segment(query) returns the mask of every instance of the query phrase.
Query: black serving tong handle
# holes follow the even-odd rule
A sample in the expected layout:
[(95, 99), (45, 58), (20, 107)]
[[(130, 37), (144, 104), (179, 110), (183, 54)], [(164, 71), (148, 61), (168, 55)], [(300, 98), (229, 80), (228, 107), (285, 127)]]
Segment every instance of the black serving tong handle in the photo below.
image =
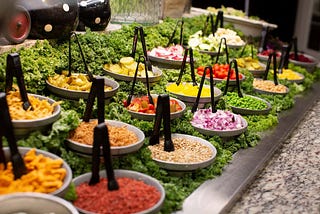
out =
[(240, 54), (239, 58), (243, 57), (244, 52), (247, 46), (250, 45), (251, 53), (251, 57), (253, 60), (254, 56), (252, 39), (251, 35), (248, 40), (248, 42), (246, 42), (242, 49), (241, 53)]
[(89, 182), (89, 185), (94, 185), (100, 181), (99, 169), (100, 163), (100, 151), (102, 146), (103, 156), (108, 179), (108, 190), (114, 190), (118, 189), (118, 185), (114, 177), (114, 173), (112, 167), (111, 156), (110, 145), (107, 127), (105, 123), (104, 112), (104, 78), (98, 77), (93, 79), (93, 83), (90, 91), (85, 113), (84, 116), (84, 121), (88, 122), (91, 114), (94, 101), (95, 97), (97, 97), (98, 107), (98, 125), (94, 129), (94, 140), (92, 154), (92, 175)]
[(0, 121), (1, 119), (0, 127), (0, 131), (1, 153), (1, 160), (5, 165), (6, 167), (6, 163), (3, 150), (2, 149), (2, 138), (4, 135), (7, 139), (10, 150), (10, 156), (12, 164), (14, 176), (14, 179), (18, 179), (23, 175), (27, 173), (27, 170), (23, 159), (18, 150), (18, 148), (15, 137), (13, 131), (13, 127), (9, 111), (9, 108), (6, 99), (6, 94), (2, 92), (0, 94)]
[(171, 135), (170, 114), (170, 98), (168, 94), (161, 94), (163, 95), (159, 95), (157, 101), (156, 116), (154, 124), (153, 132), (149, 139), (149, 144), (152, 145), (159, 144), (161, 121), (163, 119), (164, 132), (165, 136), (164, 147), (164, 151), (165, 151), (169, 152), (174, 151), (174, 145), (172, 141)]
[(268, 76), (269, 68), (270, 70), (271, 61), (273, 61), (273, 72), (274, 70), (273, 74), (274, 84), (277, 85), (278, 85), (277, 73), (276, 69), (277, 65), (276, 57), (276, 53), (274, 50), (274, 52), (269, 54), (267, 63), (264, 77), (264, 80), (267, 80)]
[(180, 23), (180, 35), (179, 44), (182, 45), (183, 43), (183, 36), (184, 20), (182, 19), (180, 20), (178, 20), (175, 27), (173, 32), (168, 42), (166, 47), (169, 47), (173, 42), (174, 37), (176, 33), (177, 29)]
[(104, 122), (104, 97), (104, 81), (105, 81), (103, 77), (94, 77), (92, 83), (92, 84), (87, 101), (86, 106), (85, 113), (84, 111), (83, 121), (88, 122), (89, 122), (90, 118), (92, 114), (93, 105), (94, 105), (95, 98), (97, 98), (98, 110), (98, 123), (100, 123)]
[(239, 73), (236, 59), (234, 59), (230, 62), (229, 67), (228, 74), (226, 82), (225, 90), (224, 91), (224, 95), (226, 95), (228, 90), (230, 79), (231, 72), (232, 66), (233, 64), (234, 66), (234, 67), (236, 74), (236, 82), (238, 94), (239, 97), (243, 97), (243, 95), (241, 91), (239, 77)]
[(297, 37), (293, 37), (291, 42), (290, 47), (294, 46), (293, 47), (294, 51), (294, 58), (297, 62), (298, 60), (298, 52), (297, 41)]
[(68, 76), (71, 76), (71, 60), (72, 62), (71, 55), (71, 40), (72, 36), (74, 36), (80, 52), (82, 60), (83, 61), (86, 72), (89, 78), (89, 81), (93, 81), (93, 77), (94, 78), (92, 73), (90, 72), (85, 59), (84, 54), (82, 50), (81, 45), (78, 38), (77, 34), (75, 32), (71, 32), (69, 39), (69, 69)]
[(207, 33), (207, 29), (208, 23), (210, 20), (211, 33), (214, 35), (216, 29), (215, 28), (213, 19), (213, 15), (210, 13), (209, 13), (206, 18), (206, 20), (202, 31), (204, 36), (208, 35)]
[(260, 53), (264, 50), (266, 50), (267, 40), (267, 39), (269, 28), (268, 26), (263, 26), (261, 33), (261, 38), (260, 45), (258, 49), (259, 54)]
[(215, 63), (218, 63), (219, 57), (221, 53), (221, 51), (222, 43), (224, 42), (225, 47), (226, 59), (226, 63), (229, 64), (229, 60), (228, 47), (226, 42), (226, 38), (222, 37), (224, 38), (221, 38), (219, 45), (218, 52), (217, 54)]
[(281, 52), (281, 56), (278, 69), (278, 73), (282, 74), (282, 69), (284, 68), (288, 68), (289, 53), (290, 49), (289, 50), (289, 45), (285, 44), (286, 45), (282, 45)]
[(118, 190), (119, 188), (118, 182), (116, 181), (113, 168), (112, 166), (112, 162), (110, 144), (109, 138), (108, 129), (105, 123), (103, 122), (104, 123), (99, 123), (94, 129), (94, 139), (93, 152), (92, 161), (93, 159), (92, 168), (92, 176), (89, 182), (89, 185), (93, 185), (99, 182), (100, 180), (99, 170), (100, 160), (100, 149), (102, 148), (103, 155), (105, 168), (108, 182), (107, 187), (109, 191)]
[(207, 66), (206, 68), (205, 66), (204, 72), (202, 76), (198, 92), (197, 96), (196, 101), (193, 106), (191, 112), (192, 110), (192, 114), (193, 113), (197, 110), (199, 103), (200, 98), (204, 83), (206, 75), (206, 70), (209, 69), (210, 73), (210, 87), (211, 105), (212, 111), (213, 113), (217, 111), (216, 110), (214, 98), (214, 85), (213, 76), (214, 72), (212, 68), (212, 66)]
[(177, 80), (176, 83), (178, 86), (181, 83), (182, 77), (185, 72), (186, 62), (188, 54), (189, 52), (190, 65), (191, 75), (192, 81), (194, 86), (198, 85), (197, 84), (195, 76), (194, 68), (194, 64), (193, 49), (191, 48), (184, 47), (184, 51), (185, 49), (183, 60), (181, 66), (179, 75)]
[(144, 31), (142, 26), (136, 26), (134, 32), (133, 42), (132, 51), (132, 55), (131, 53), (132, 58), (135, 58), (135, 56), (137, 44), (139, 33), (140, 35), (140, 39), (142, 46), (143, 52), (145, 59), (148, 71), (152, 71), (152, 65), (148, 57), (146, 46), (145, 38), (144, 35)]
[(216, 18), (214, 28), (214, 32), (216, 32), (218, 28), (218, 27), (219, 23), (220, 25), (219, 27), (222, 28), (223, 28), (223, 11), (219, 10), (217, 15)]
[(151, 104), (155, 104), (153, 103), (153, 99), (150, 93), (149, 80), (147, 68), (147, 64), (146, 57), (144, 56), (140, 56), (138, 60), (138, 62), (136, 68), (132, 85), (130, 93), (128, 96), (127, 101), (127, 105), (130, 105), (132, 98), (134, 94), (134, 87), (136, 83), (137, 75), (139, 67), (139, 65), (141, 62), (142, 59), (145, 65), (146, 83), (147, 90), (147, 94), (149, 99), (149, 103)]
[(7, 93), (12, 90), (13, 80), (14, 75), (17, 79), (17, 83), (19, 88), (21, 99), (23, 103), (22, 105), (24, 110), (28, 110), (29, 109), (33, 110), (32, 106), (28, 98), (28, 96), (25, 85), (21, 65), (20, 58), (18, 53), (10, 53), (12, 54), (8, 54), (7, 58), (6, 77), (6, 84), (5, 89), (6, 93)]

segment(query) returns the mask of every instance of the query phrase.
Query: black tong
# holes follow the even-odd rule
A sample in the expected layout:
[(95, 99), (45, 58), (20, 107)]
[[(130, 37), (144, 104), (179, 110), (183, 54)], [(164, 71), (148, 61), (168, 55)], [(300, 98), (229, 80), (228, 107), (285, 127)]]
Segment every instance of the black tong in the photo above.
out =
[(211, 33), (214, 35), (218, 28), (219, 23), (220, 25), (220, 27), (223, 28), (223, 11), (218, 11), (218, 15), (217, 13), (215, 23), (213, 21), (213, 15), (211, 13), (207, 16), (203, 30), (203, 35), (206, 35), (207, 27), (209, 20), (210, 20)]
[(178, 86), (181, 83), (182, 77), (185, 72), (186, 62), (188, 54), (189, 54), (190, 64), (191, 75), (192, 81), (194, 86), (198, 85), (197, 84), (194, 71), (194, 64), (193, 49), (191, 48), (184, 47), (185, 51), (183, 60), (181, 66), (179, 75), (178, 79), (176, 83)]
[(269, 27), (267, 26), (263, 26), (261, 33), (261, 39), (260, 44), (258, 49), (258, 53), (261, 53), (262, 51), (267, 49), (267, 40), (269, 31)]
[(71, 32), (69, 39), (69, 58), (68, 56), (69, 62), (69, 69), (68, 76), (71, 76), (71, 63), (72, 59), (71, 56), (71, 39), (74, 34), (75, 38), (75, 39), (79, 48), (79, 50), (81, 55), (82, 61), (83, 61), (86, 72), (89, 78), (89, 81), (92, 82), (94, 77), (93, 78), (93, 74), (90, 72), (86, 62), (85, 59), (80, 43), (76, 33), (75, 32)]
[(229, 64), (229, 60), (228, 47), (226, 42), (226, 38), (222, 37), (220, 41), (218, 50), (215, 63), (218, 63), (219, 57), (221, 53), (221, 51), (222, 43), (224, 42), (225, 47), (226, 59), (226, 63)]
[(5, 92), (7, 93), (12, 90), (13, 81), (13, 77), (17, 77), (17, 83), (18, 85), (23, 107), (24, 110), (33, 109), (29, 101), (24, 81), (19, 54), (17, 53), (10, 53), (12, 54), (8, 54), (7, 58), (6, 77), (6, 81)]
[(89, 180), (89, 185), (94, 185), (100, 181), (99, 169), (100, 161), (100, 152), (102, 146), (102, 148), (104, 163), (105, 167), (108, 181), (107, 187), (109, 191), (115, 190), (119, 189), (119, 186), (115, 178), (114, 171), (112, 165), (111, 152), (109, 138), (108, 129), (105, 123), (103, 122), (104, 123), (99, 123), (94, 129), (94, 142), (93, 146), (92, 163), (92, 175), (90, 181)]
[(184, 20), (182, 19), (180, 20), (178, 20), (175, 27), (173, 32), (168, 42), (166, 47), (169, 47), (172, 43), (176, 32), (179, 24), (180, 24), (180, 35), (179, 44), (182, 45), (183, 45), (183, 32)]
[(114, 170), (113, 172), (112, 164), (110, 144), (108, 130), (105, 122), (104, 113), (104, 78), (98, 77), (93, 79), (93, 84), (92, 84), (88, 99), (86, 108), (83, 119), (85, 122), (89, 121), (93, 106), (95, 98), (97, 97), (98, 107), (98, 125), (94, 129), (94, 139), (92, 155), (92, 175), (88, 185), (94, 185), (100, 181), (99, 169), (100, 163), (100, 157), (101, 149), (102, 147), (103, 158), (108, 180), (108, 190), (117, 190), (119, 187), (114, 175)]
[(238, 94), (238, 95), (241, 99), (243, 96), (242, 92), (241, 91), (239, 77), (239, 73), (236, 59), (234, 59), (230, 62), (229, 67), (228, 74), (225, 88), (223, 96), (224, 95), (226, 95), (228, 90), (230, 77), (231, 73), (232, 66), (233, 64), (235, 68), (236, 78), (236, 82)]
[(171, 136), (170, 114), (170, 99), (168, 94), (158, 95), (157, 107), (156, 110), (156, 115), (154, 125), (153, 134), (150, 136), (149, 143), (151, 145), (159, 144), (161, 121), (163, 118), (163, 123), (165, 139), (164, 144), (164, 151), (165, 151), (169, 152), (174, 151), (174, 147)]
[(215, 104), (214, 99), (214, 87), (213, 74), (214, 74), (213, 70), (211, 66), (206, 66), (208, 67), (205, 67), (201, 80), (197, 96), (196, 101), (193, 106), (192, 109), (192, 113), (193, 113), (197, 110), (200, 98), (204, 83), (206, 75), (206, 70), (209, 69), (210, 73), (210, 87), (211, 105), (212, 111), (213, 113), (216, 112)]
[(264, 77), (264, 80), (267, 80), (268, 76), (269, 68), (270, 70), (271, 60), (273, 61), (273, 69), (274, 73), (273, 71), (274, 84), (277, 85), (278, 85), (277, 73), (276, 66), (277, 68), (276, 56), (276, 52), (274, 51), (273, 53), (269, 54), (267, 63)]
[(139, 67), (140, 62), (141, 64), (141, 59), (142, 59), (145, 65), (145, 69), (147, 90), (149, 101), (150, 104), (154, 104), (153, 101), (153, 99), (150, 93), (149, 85), (149, 81), (147, 67), (147, 60), (145, 56), (140, 56), (138, 61), (137, 66), (136, 68), (134, 77), (131, 90), (129, 95), (128, 96), (127, 101), (127, 105), (130, 105), (132, 97), (133, 97), (134, 91), (134, 87), (136, 83), (137, 75)]
[(19, 152), (18, 149), (15, 137), (13, 131), (13, 127), (10, 115), (5, 93), (1, 92), (0, 95), (0, 122), (1, 120), (0, 127), (0, 163), (3, 163), (6, 167), (6, 162), (3, 150), (2, 143), (2, 138), (3, 136), (7, 138), (8, 143), (10, 150), (10, 158), (12, 163), (14, 176), (14, 180), (19, 178), (23, 175), (27, 173), (27, 170), (24, 161)]
[(134, 32), (133, 42), (132, 51), (132, 55), (131, 53), (132, 58), (135, 58), (136, 48), (137, 46), (138, 36), (140, 33), (140, 38), (142, 46), (143, 52), (145, 59), (148, 71), (152, 71), (152, 66), (150, 61), (149, 60), (147, 53), (146, 44), (144, 35), (144, 31), (142, 26), (136, 26)]

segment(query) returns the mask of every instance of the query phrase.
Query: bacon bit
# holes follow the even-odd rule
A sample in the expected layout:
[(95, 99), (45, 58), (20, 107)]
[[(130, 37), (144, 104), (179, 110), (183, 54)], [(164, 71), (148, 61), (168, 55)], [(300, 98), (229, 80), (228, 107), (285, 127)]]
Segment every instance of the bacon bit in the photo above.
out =
[(76, 187), (77, 198), (74, 202), (74, 205), (79, 208), (88, 211), (101, 214), (123, 214), (140, 212), (150, 208), (156, 204), (160, 199), (161, 196), (159, 191), (154, 187), (146, 184), (142, 181), (137, 180), (125, 177), (121, 178), (116, 178), (119, 185), (119, 189), (114, 191), (109, 191), (107, 188), (107, 178), (101, 178), (99, 183), (90, 187), (87, 183), (83, 183)]

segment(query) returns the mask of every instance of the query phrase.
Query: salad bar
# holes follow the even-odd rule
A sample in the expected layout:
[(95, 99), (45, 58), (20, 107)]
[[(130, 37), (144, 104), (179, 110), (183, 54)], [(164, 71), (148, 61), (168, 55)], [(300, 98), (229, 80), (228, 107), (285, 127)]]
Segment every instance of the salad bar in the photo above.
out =
[[(1, 104), (1, 134), (5, 155), (0, 152), (0, 179), (6, 179), (5, 165), (10, 166), (11, 180), (0, 184), (0, 205), (6, 189), (17, 193), (15, 182), (30, 174), (29, 151), (33, 156), (35, 167), (43, 167), (38, 154), (51, 157), (49, 165), (58, 171), (43, 181), (45, 176), (35, 176), (41, 186), (33, 186), (35, 182), (28, 183), (26, 192), (40, 192), (61, 197), (71, 202), (79, 213), (116, 212), (123, 210), (129, 212), (160, 213), (220, 213), (227, 212), (241, 193), (259, 172), (301, 119), (320, 93), (318, 80), (320, 69), (315, 67), (311, 70), (288, 59), (287, 64), (283, 62), (285, 54), (279, 55), (279, 68), (274, 50), (261, 59), (256, 44), (248, 43), (248, 39), (232, 26), (215, 28), (208, 35), (205, 28), (199, 29), (211, 16), (202, 15), (184, 19), (184, 29), (180, 37), (174, 35), (176, 20), (168, 18), (158, 25), (142, 27), (135, 24), (123, 25), (121, 29), (107, 34), (89, 31), (79, 34), (76, 41), (40, 40), (32, 47), (9, 51), (0, 55), (0, 72)], [(15, 116), (36, 112), (39, 107), (41, 114), (37, 112), (35, 118), (20, 118)], [(16, 132), (20, 123), (26, 131), (23, 135)], [(294, 52), (294, 59), (309, 63)], [(21, 154), (21, 159), (10, 157)], [(252, 47), (250, 52), (243, 47)], [(43, 107), (39, 102), (44, 102), (47, 106)], [(78, 45), (80, 52), (73, 49)], [(38, 125), (35, 131), (32, 125)], [(57, 189), (63, 193), (56, 194)], [(140, 36), (141, 44), (137, 45)]]

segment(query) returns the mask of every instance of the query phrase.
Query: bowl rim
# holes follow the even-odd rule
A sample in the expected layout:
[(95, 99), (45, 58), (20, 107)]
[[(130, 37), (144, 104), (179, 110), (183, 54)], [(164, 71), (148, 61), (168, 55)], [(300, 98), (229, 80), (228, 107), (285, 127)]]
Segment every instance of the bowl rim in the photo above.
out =
[[(71, 99), (82, 99), (80, 98), (86, 99), (88, 98), (90, 91), (82, 91), (67, 89), (60, 87), (54, 85), (49, 82), (47, 78), (46, 81), (46, 85), (49, 91), (50, 91), (54, 94), (55, 94), (64, 98)], [(104, 91), (104, 98), (108, 98), (113, 96), (116, 93), (120, 86), (118, 82), (109, 78), (108, 78), (104, 76), (100, 76), (104, 78), (105, 85), (110, 85), (112, 88), (112, 90), (106, 91)], [(73, 75), (78, 75), (83, 73), (73, 73)]]
[[(127, 81), (132, 82), (134, 78), (134, 76), (130, 76), (121, 74), (114, 73), (107, 69), (103, 66), (103, 69), (106, 74), (118, 80)], [(152, 66), (152, 72), (158, 75), (156, 75), (152, 77), (148, 77), (149, 83), (154, 83), (160, 81), (161, 77), (162, 77), (163, 73), (161, 69), (155, 66)], [(141, 81), (145, 83), (146, 83), (146, 77), (141, 77), (137, 76), (136, 79), (137, 80)]]
[[(151, 121), (154, 119), (155, 119), (156, 114), (150, 114), (141, 112), (137, 112), (127, 109), (127, 110), (131, 115), (133, 117), (144, 120)], [(170, 113), (170, 118), (173, 119), (179, 118), (179, 117), (183, 115), (183, 114), (186, 110), (186, 104), (182, 101), (177, 98), (171, 97), (169, 98), (178, 102), (178, 103), (182, 108), (182, 110), (175, 112)], [(160, 95), (156, 94), (151, 94), (152, 98), (157, 97)], [(132, 99), (136, 98), (134, 97), (140, 97), (138, 96), (133, 96)]]
[[(110, 148), (112, 156), (113, 155), (123, 155), (128, 153), (123, 151), (129, 151), (129, 153), (133, 152), (132, 149), (136, 148), (135, 149), (135, 151), (139, 150), (143, 145), (145, 139), (145, 135), (143, 131), (137, 127), (127, 123), (121, 121), (113, 120), (109, 120), (105, 119), (105, 123), (110, 125), (113, 126), (118, 126), (118, 127), (122, 126), (126, 126), (130, 128), (131, 129), (133, 129), (139, 140), (135, 143), (124, 146), (111, 146)], [(91, 145), (84, 144), (68, 139), (64, 140), (67, 142), (67, 146), (76, 152), (79, 152), (86, 155), (91, 155), (92, 153), (93, 146)], [(98, 119), (90, 119), (90, 121), (96, 120)], [(141, 138), (138, 137), (141, 136)]]
[(73, 214), (77, 214), (79, 213), (77, 209), (70, 203), (64, 199), (54, 195), (44, 193), (34, 192), (17, 192), (15, 193), (14, 193), (3, 195), (0, 196), (0, 204), (1, 202), (1, 201), (5, 201), (18, 198), (26, 198), (24, 197), (31, 198), (42, 199), (57, 203), (64, 207), (68, 210)]
[[(148, 213), (158, 211), (160, 210), (164, 202), (166, 194), (165, 190), (160, 181), (153, 177), (149, 175), (145, 174), (141, 172), (131, 170), (119, 169), (115, 169), (114, 172), (116, 178), (126, 177), (142, 181), (146, 184), (155, 187), (159, 191), (161, 196), (159, 200), (154, 206), (142, 211), (138, 212), (138, 213), (142, 214), (143, 213)], [(85, 182), (89, 181), (92, 173), (88, 172), (86, 173), (76, 177), (72, 180), (76, 187), (77, 186)], [(106, 177), (106, 171), (104, 170), (100, 170), (98, 174), (102, 177)], [(86, 211), (82, 209), (75, 206), (80, 212), (81, 213), (91, 213), (90, 211)], [(78, 180), (81, 180), (84, 179), (84, 182), (79, 183), (81, 182)]]
[(247, 120), (241, 115), (230, 111), (231, 114), (239, 116), (244, 126), (238, 129), (230, 130), (213, 130), (199, 127), (191, 123), (191, 125), (201, 133), (209, 136), (213, 136), (216, 135), (222, 137), (230, 137), (239, 135), (247, 130), (248, 124)]
[(208, 141), (202, 138), (195, 136), (184, 134), (176, 133), (171, 134), (172, 138), (178, 137), (182, 137), (198, 141), (207, 146), (212, 150), (212, 157), (204, 161), (199, 162), (185, 163), (179, 163), (166, 161), (158, 159), (152, 158), (160, 167), (167, 170), (176, 171), (185, 171), (183, 172), (190, 171), (194, 171), (194, 170), (207, 167), (213, 163), (215, 159), (217, 154), (217, 150), (214, 145), (213, 145)]
[[(57, 103), (59, 104), (55, 105), (54, 110), (52, 114), (53, 115), (51, 115), (41, 118), (30, 120), (12, 120), (13, 126), (16, 127), (21, 127), (17, 124), (27, 124), (31, 123), (34, 127), (34, 123), (39, 122), (43, 122), (48, 120), (48, 123), (45, 124), (49, 124), (52, 123), (51, 120), (56, 120), (60, 115), (61, 111), (61, 107), (59, 103), (56, 101), (48, 97), (36, 94), (28, 93), (28, 95), (35, 97), (41, 100), (47, 100), (51, 105), (55, 103)], [(44, 124), (42, 124), (38, 126), (42, 126)]]
[[(39, 149), (30, 147), (18, 147), (18, 149), (19, 153), (23, 156), (29, 151), (32, 149), (34, 149), (36, 150), (36, 154), (41, 154), (47, 157), (54, 159), (61, 159), (63, 163), (61, 168), (65, 168), (67, 172), (66, 171), (66, 175), (63, 181), (63, 185), (58, 189), (52, 192), (48, 193), (49, 194), (57, 196), (63, 196), (65, 191), (66, 191), (72, 180), (73, 174), (71, 169), (67, 162), (63, 159), (57, 155), (53, 153)], [(10, 150), (10, 148), (8, 147), (4, 147), (3, 149), (5, 153), (9, 152)]]

